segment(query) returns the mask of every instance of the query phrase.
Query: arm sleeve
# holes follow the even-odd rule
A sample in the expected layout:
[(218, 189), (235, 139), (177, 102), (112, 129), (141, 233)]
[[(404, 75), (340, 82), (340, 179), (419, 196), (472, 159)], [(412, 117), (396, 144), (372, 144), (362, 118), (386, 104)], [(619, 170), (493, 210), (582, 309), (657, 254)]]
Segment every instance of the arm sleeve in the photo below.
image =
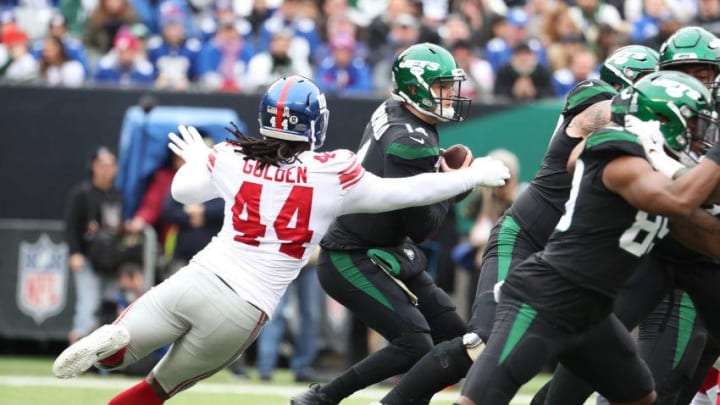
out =
[(473, 186), (472, 178), (469, 168), (446, 173), (425, 173), (410, 177), (396, 178), (380, 178), (368, 172), (353, 186), (347, 192), (340, 208), (340, 215), (355, 213), (376, 213), (400, 209), (423, 204), (432, 204), (446, 200), (453, 196), (468, 190)]
[(184, 165), (179, 169), (174, 178), (171, 187), (171, 192), (174, 199), (184, 204), (200, 203), (220, 196), (212, 180), (212, 175), (208, 168), (204, 162), (192, 162)]

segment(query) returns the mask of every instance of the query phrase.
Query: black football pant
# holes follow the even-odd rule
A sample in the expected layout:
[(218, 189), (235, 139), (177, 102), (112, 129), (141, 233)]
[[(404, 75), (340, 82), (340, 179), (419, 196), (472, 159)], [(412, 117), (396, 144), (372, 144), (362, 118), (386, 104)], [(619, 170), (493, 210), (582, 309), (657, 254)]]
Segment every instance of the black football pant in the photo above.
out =
[(381, 334), (390, 343), (386, 347), (372, 354), (323, 387), (322, 391), (333, 400), (338, 402), (358, 390), (409, 370), (416, 361), (432, 349), (434, 344), (464, 334), (465, 324), (456, 312), (455, 308), (448, 295), (436, 285), (426, 272), (421, 272), (411, 278), (403, 280), (405, 285), (417, 298), (417, 306), (412, 303), (409, 295), (386, 273), (370, 260), (365, 251), (331, 251), (323, 249), (320, 255), (317, 270), (321, 286), (331, 297), (346, 307), (369, 327)]

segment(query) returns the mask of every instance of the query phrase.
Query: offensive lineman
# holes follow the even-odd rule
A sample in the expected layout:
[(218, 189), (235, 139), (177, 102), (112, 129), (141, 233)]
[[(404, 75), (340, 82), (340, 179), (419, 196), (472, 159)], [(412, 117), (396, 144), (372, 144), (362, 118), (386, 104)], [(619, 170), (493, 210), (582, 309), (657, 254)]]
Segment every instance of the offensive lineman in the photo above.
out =
[(106, 325), (71, 346), (58, 356), (53, 366), (54, 375), (61, 378), (74, 377), (96, 363), (107, 368), (124, 367), (167, 343), (174, 343), (170, 350), (142, 382), (120, 393), (110, 401), (111, 405), (156, 405), (220, 370), (241, 355), (253, 341), (289, 283), (294, 279), (336, 215), (361, 212), (378, 212), (441, 201), (478, 185), (500, 186), (509, 176), (508, 168), (491, 159), (477, 159), (470, 168), (447, 173), (434, 173), (399, 179), (380, 179), (364, 169), (354, 155), (346, 149), (320, 153), (312, 151), (323, 143), (329, 115), (324, 96), (310, 80), (298, 75), (276, 80), (261, 99), (259, 117), (262, 139), (248, 138), (237, 131), (232, 132), (238, 139), (218, 145), (210, 152), (194, 128), (180, 127), (182, 139), (171, 133), (169, 148), (187, 162), (176, 174), (172, 186), (173, 197), (184, 203), (195, 203), (218, 197), (225, 199), (225, 219), (221, 231), (187, 266), (144, 295), (117, 318), (113, 325)]
[[(720, 301), (716, 292), (720, 282), (716, 261), (680, 245), (674, 238), (664, 238), (644, 259), (616, 300), (614, 312), (629, 330), (640, 324), (639, 351), (654, 374), (659, 402), (673, 404), (679, 399), (680, 404), (689, 402), (706, 372), (720, 352), (717, 339), (720, 335), (720, 325), (715, 314)], [(685, 72), (709, 86), (717, 73), (720, 60), (720, 41), (713, 35), (700, 27), (686, 27), (679, 30), (664, 43), (658, 62), (659, 69)], [(562, 405), (583, 404), (593, 389), (560, 366), (556, 369), (549, 391), (545, 394), (546, 387), (537, 394), (532, 402)], [(702, 154), (696, 145), (715, 143), (714, 139), (700, 138), (692, 142), (693, 147), (668, 142), (668, 150), (687, 165), (694, 165), (698, 155)], [(650, 313), (665, 293), (674, 287), (678, 288), (656, 309)], [(700, 317), (711, 332), (705, 350), (701, 355), (706, 337)]]
[[(645, 364), (639, 357), (629, 333), (611, 312), (615, 295), (640, 260), (652, 247), (655, 239), (667, 234), (667, 219), (658, 215), (683, 218), (703, 229), (716, 230), (720, 224), (714, 217), (699, 207), (712, 192), (720, 177), (720, 144), (710, 150), (702, 162), (675, 182), (654, 170), (638, 137), (614, 122), (588, 137), (575, 165), (571, 192), (563, 215), (544, 250), (531, 256), (511, 272), (502, 287), (493, 331), (487, 346), (468, 374), (458, 405), (507, 404), (522, 384), (539, 372), (546, 359), (554, 357), (614, 403), (651, 404), (655, 399), (652, 378)], [(667, 141), (689, 140), (712, 114), (710, 95), (702, 83), (684, 73), (658, 72), (644, 78), (615, 97), (613, 106), (625, 106), (624, 113), (612, 118), (625, 122), (625, 115), (634, 116), (640, 122), (655, 122)]]

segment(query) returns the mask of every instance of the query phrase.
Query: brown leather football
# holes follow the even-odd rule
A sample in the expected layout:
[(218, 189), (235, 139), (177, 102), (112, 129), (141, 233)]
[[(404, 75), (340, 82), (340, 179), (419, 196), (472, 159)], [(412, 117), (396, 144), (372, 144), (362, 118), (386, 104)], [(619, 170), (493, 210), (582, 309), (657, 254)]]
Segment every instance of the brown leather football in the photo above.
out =
[[(448, 168), (453, 169), (457, 169), (467, 167), (472, 163), (473, 159), (472, 151), (464, 145), (460, 144), (456, 144), (451, 146), (443, 152), (442, 156)], [(469, 195), (473, 190), (469, 190), (454, 197), (452, 201), (457, 202), (461, 201)]]
[(457, 169), (469, 166), (472, 162), (472, 154), (470, 150), (464, 145), (460, 144), (456, 144), (451, 146), (443, 152), (442, 156), (444, 159), (448, 167), (452, 169)]

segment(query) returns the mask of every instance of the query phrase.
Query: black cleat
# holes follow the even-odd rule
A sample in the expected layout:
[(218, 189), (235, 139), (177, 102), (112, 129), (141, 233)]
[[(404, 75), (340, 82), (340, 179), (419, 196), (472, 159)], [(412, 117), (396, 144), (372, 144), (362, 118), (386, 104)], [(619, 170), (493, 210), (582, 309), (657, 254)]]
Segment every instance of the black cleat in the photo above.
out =
[(301, 394), (296, 396), (292, 397), (290, 401), (290, 405), (337, 405), (337, 403), (330, 401), (324, 393), (320, 392), (321, 385), (315, 383), (310, 385), (308, 390)]

